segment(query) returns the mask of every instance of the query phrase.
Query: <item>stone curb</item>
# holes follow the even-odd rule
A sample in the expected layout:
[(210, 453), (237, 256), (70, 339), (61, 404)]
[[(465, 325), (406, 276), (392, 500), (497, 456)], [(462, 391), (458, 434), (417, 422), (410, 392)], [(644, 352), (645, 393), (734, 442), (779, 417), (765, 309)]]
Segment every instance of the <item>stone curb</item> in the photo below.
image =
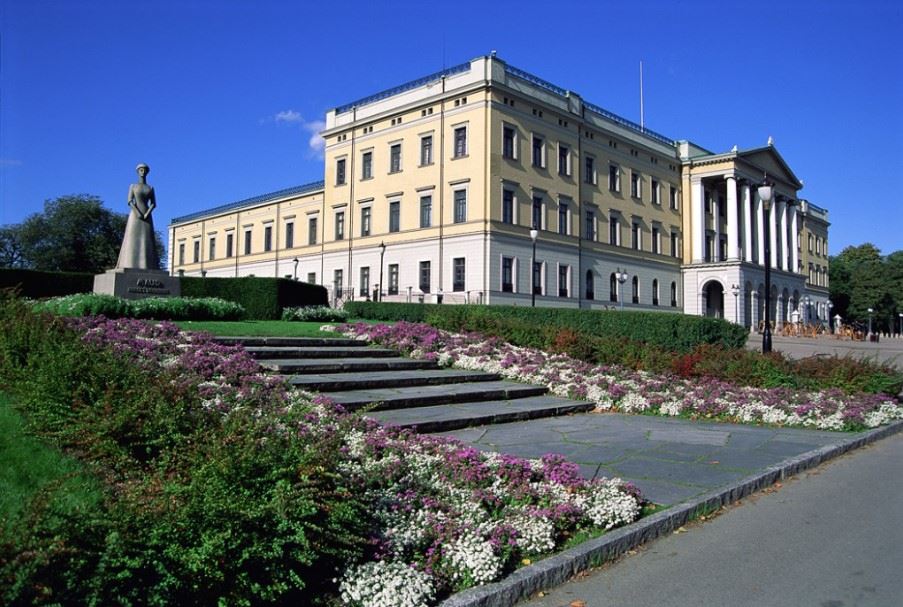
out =
[(540, 591), (562, 584), (580, 572), (613, 559), (640, 545), (667, 534), (687, 523), (698, 513), (715, 511), (775, 483), (856, 449), (892, 435), (903, 432), (903, 421), (898, 421), (831, 445), (816, 449), (787, 460), (729, 486), (686, 501), (636, 522), (514, 572), (501, 581), (463, 591), (450, 597), (441, 603), (439, 607), (510, 607)]

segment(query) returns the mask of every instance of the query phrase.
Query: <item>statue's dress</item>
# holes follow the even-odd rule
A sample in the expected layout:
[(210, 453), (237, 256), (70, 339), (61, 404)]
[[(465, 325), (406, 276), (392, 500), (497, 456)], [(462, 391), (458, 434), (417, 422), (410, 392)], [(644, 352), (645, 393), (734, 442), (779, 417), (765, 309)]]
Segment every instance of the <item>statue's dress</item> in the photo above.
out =
[(129, 191), (130, 211), (127, 221), (124, 237), (117, 264), (117, 268), (159, 269), (159, 264), (155, 244), (153, 220), (149, 214), (146, 220), (144, 216), (148, 210), (149, 201), (154, 200), (154, 192), (152, 187), (146, 184), (141, 183), (131, 185)]

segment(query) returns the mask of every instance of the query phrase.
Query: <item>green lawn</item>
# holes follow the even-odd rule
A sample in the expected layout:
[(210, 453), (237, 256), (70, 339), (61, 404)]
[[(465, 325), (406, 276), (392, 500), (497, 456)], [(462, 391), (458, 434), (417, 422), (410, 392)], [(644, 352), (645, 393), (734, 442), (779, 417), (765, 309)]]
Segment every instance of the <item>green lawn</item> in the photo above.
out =
[(204, 331), (223, 336), (268, 336), (291, 337), (318, 337), (323, 338), (340, 337), (337, 333), (321, 332), (320, 327), (326, 324), (342, 324), (338, 323), (308, 322), (272, 320), (249, 320), (247, 321), (174, 321), (181, 329), (192, 331)]
[(0, 536), (4, 536), (18, 525), (25, 506), (42, 491), (46, 491), (49, 499), (46, 506), (59, 515), (72, 512), (98, 509), (102, 502), (102, 494), (99, 483), (89, 475), (78, 461), (66, 455), (27, 432), (25, 421), (20, 413), (14, 408), (11, 398), (0, 392), (0, 463), (0, 521)]

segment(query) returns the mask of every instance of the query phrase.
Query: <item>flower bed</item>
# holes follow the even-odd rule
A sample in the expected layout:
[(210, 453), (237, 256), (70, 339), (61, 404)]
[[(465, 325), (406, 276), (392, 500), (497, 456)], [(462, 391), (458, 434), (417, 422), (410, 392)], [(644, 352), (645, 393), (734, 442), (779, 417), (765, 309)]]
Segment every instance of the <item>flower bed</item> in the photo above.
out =
[(825, 430), (858, 430), (875, 427), (903, 417), (903, 407), (885, 395), (865, 394), (848, 395), (840, 390), (806, 391), (787, 388), (763, 388), (741, 387), (716, 379), (702, 378), (695, 380), (631, 370), (617, 366), (595, 366), (561, 354), (549, 354), (535, 349), (516, 347), (495, 338), (486, 338), (475, 333), (453, 334), (422, 324), (400, 322), (393, 325), (347, 324), (337, 328), (348, 336), (372, 341), (419, 358), (437, 360), (440, 364), (498, 373), (506, 378), (548, 386), (553, 394), (595, 402), (597, 412), (614, 411), (688, 417), (746, 423), (810, 427)]
[[(255, 361), (239, 347), (222, 345), (207, 336), (182, 332), (171, 324), (83, 317), (64, 321), (97, 356), (112, 351), (119, 366), (140, 369), (149, 393), (158, 385), (182, 398), (169, 407), (140, 411), (142, 429), (159, 417), (177, 414), (187, 424), (176, 429), (180, 436), (135, 459), (116, 457), (119, 475), (111, 475), (109, 515), (91, 525), (109, 525), (96, 535), (56, 530), (54, 544), (45, 548), (38, 537), (30, 555), (50, 554), (43, 567), (2, 570), (23, 580), (21, 593), (38, 586), (58, 595), (81, 596), (88, 602), (112, 596), (153, 597), (155, 602), (315, 603), (331, 592), (350, 606), (431, 605), (452, 592), (498, 579), (527, 559), (553, 551), (568, 540), (630, 523), (640, 515), (643, 500), (635, 488), (619, 479), (584, 481), (577, 466), (554, 454), (531, 460), (478, 451), (455, 440), (419, 435), (347, 413), (327, 399), (288, 389), (282, 380), (263, 375)], [(133, 441), (134, 431), (102, 437), (92, 414), (73, 418), (65, 411), (53, 424), (83, 424), (62, 436), (76, 436), (80, 446), (108, 441)], [(133, 395), (111, 382), (101, 390), (105, 401), (96, 405), (81, 398), (80, 410), (96, 407), (100, 415), (109, 415), (110, 403), (126, 404)], [(52, 560), (79, 541), (80, 552), (73, 552), (84, 565), (80, 576), (53, 577), (67, 565)], [(105, 450), (80, 450), (97, 467), (110, 462)], [(11, 351), (12, 338), (0, 335), (0, 345)], [(11, 602), (28, 602), (26, 594), (7, 596)], [(113, 534), (122, 540), (111, 546), (102, 540)], [(41, 362), (21, 360), (24, 369)], [(104, 381), (97, 368), (93, 381)], [(110, 562), (109, 550), (120, 550)], [(186, 425), (205, 424), (201, 431)], [(45, 339), (32, 331), (30, 339)]]

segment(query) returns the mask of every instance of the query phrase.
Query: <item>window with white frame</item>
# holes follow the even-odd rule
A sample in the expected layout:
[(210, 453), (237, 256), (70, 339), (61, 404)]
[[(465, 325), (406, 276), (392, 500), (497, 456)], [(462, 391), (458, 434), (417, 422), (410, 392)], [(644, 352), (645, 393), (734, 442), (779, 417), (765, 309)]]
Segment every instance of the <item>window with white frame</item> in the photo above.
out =
[(360, 277), (359, 292), (360, 296), (364, 297), (368, 296), (370, 288), (370, 267), (360, 267)]
[(215, 260), (216, 242), (216, 237), (210, 237), (209, 242), (208, 260)]
[(505, 188), (502, 192), (502, 222), (509, 224), (515, 224), (515, 194), (513, 190)]
[(659, 205), (661, 204), (660, 197), (660, 185), (658, 180), (653, 178), (650, 183), (651, 199), (652, 204)]
[(336, 297), (340, 296), (341, 292), (344, 288), (343, 269), (335, 269), (333, 282), (335, 294)]
[(677, 188), (673, 185), (669, 185), (669, 199), (670, 209), (674, 210), (678, 210), (678, 192)]
[(517, 131), (515, 127), (506, 124), (503, 125), (502, 150), (503, 157), (513, 160), (517, 158)]
[(390, 160), (389, 173), (396, 173), (402, 170), (402, 158), (401, 160), (402, 147), (401, 143), (390, 144)]
[(227, 233), (226, 238), (226, 257), (229, 258), (233, 257), (234, 247), (234, 233)]
[(268, 225), (264, 227), (264, 251), (268, 252), (272, 250), (273, 244), (272, 239), (273, 229), (272, 225)]
[(400, 201), (396, 200), (389, 202), (389, 226), (388, 231), (391, 233), (395, 233), (400, 231)]
[(424, 293), (429, 293), (431, 289), (431, 261), (421, 261), (419, 264), (419, 288)]
[(369, 236), (371, 232), (372, 208), (369, 206), (361, 208), (361, 220), (360, 235), (363, 237)]
[(180, 243), (179, 246), (178, 260), (178, 265), (183, 266), (181, 265), (185, 265), (185, 243)]
[(336, 164), (336, 185), (344, 185), (346, 182), (346, 158), (338, 158)]
[(642, 199), (642, 181), (641, 174), (636, 171), (631, 171), (631, 195), (633, 198)]
[(501, 292), (514, 292), (514, 265), (515, 261), (513, 257), (503, 256), (501, 260)]
[(570, 233), (569, 206), (566, 201), (560, 201), (558, 209), (558, 232), (562, 235), (567, 235)]
[[(287, 222), (285, 225), (285, 248), (294, 248), (294, 222)], [(226, 256), (231, 256), (230, 254)]]
[(656, 254), (661, 254), (661, 240), (660, 227), (653, 225), (651, 231), (651, 240), (652, 252)]
[(677, 231), (672, 230), (670, 236), (671, 252), (671, 256), (675, 258), (680, 257), (680, 237)]
[(361, 179), (363, 180), (372, 179), (372, 151), (367, 151), (362, 154), (361, 165), (362, 163), (361, 174)]
[(453, 217), (454, 223), (463, 223), (467, 221), (467, 189), (458, 189), (453, 191), (453, 210), (454, 214)]
[(589, 300), (595, 300), (595, 289), (594, 280), (595, 282), (594, 274), (592, 270), (587, 270), (585, 280), (585, 298)]
[(318, 219), (315, 215), (308, 218), (308, 244), (313, 245), (317, 244), (318, 238)]
[(558, 268), (558, 293), (559, 297), (570, 297), (570, 266), (565, 264), (560, 264)]
[(591, 210), (587, 210), (585, 213), (584, 239), (592, 241), (596, 241), (596, 234), (597, 230), (596, 225), (596, 219), (595, 212)]
[(612, 213), (609, 218), (609, 245), (617, 246), (621, 245), (620, 224), (619, 215), (615, 213)]
[(539, 295), (544, 294), (544, 262), (533, 260), (532, 277), (532, 289), (534, 294)]
[(244, 255), (251, 255), (252, 245), (252, 232), (251, 228), (244, 231)]
[(558, 174), (564, 176), (568, 176), (571, 174), (570, 159), (570, 150), (568, 146), (560, 142), (559, 141), (558, 150)]
[(584, 162), (584, 183), (592, 185), (596, 184), (596, 179), (597, 179), (595, 167), (595, 157), (586, 154)]
[(616, 193), (620, 192), (621, 188), (620, 183), (620, 169), (617, 164), (611, 163), (609, 167), (608, 186), (610, 191)]
[(634, 275), (632, 282), (632, 303), (637, 304), (640, 302), (640, 283), (638, 275)]
[(453, 158), (459, 158), (467, 155), (467, 126), (456, 126), (453, 131)]
[(335, 240), (343, 240), (345, 233), (345, 215), (344, 211), (337, 211), (335, 214)]
[(420, 197), (420, 228), (426, 228), (432, 225), (431, 215), (432, 217), (432, 199), (431, 195), (426, 195)]
[(433, 139), (432, 135), (426, 135), (421, 137), (420, 158), (420, 166), (425, 166), (433, 164)]
[(538, 230), (543, 229), (543, 196), (536, 193), (533, 197), (532, 206), (531, 227)]
[(397, 295), (399, 286), (399, 264), (390, 264), (388, 267), (388, 295)]
[(634, 250), (642, 250), (642, 230), (640, 222), (637, 220), (632, 221), (632, 228), (631, 233), (632, 237), (631, 241), (631, 245)]
[(655, 307), (659, 305), (659, 283), (658, 279), (654, 279), (652, 283), (652, 303)]
[(458, 258), (453, 258), (452, 271), (452, 290), (455, 292), (460, 292), (465, 291), (466, 265), (465, 258), (460, 257)]
[(539, 168), (546, 168), (545, 147), (545, 140), (541, 135), (533, 134), (531, 147), (532, 151), (532, 166)]
[(670, 287), (670, 303), (671, 307), (677, 307), (678, 303), (677, 296), (677, 283), (672, 281)]

